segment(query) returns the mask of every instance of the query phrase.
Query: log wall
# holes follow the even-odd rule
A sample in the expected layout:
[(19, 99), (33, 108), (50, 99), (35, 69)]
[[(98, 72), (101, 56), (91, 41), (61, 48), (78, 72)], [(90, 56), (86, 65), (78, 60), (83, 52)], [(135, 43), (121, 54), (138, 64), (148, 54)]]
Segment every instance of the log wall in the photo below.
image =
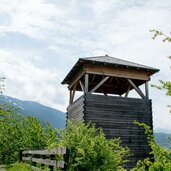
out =
[(84, 103), (85, 99), (84, 96), (82, 96), (75, 101), (75, 102), (70, 105), (69, 106), (67, 109), (67, 119), (75, 121), (84, 121), (83, 117), (84, 115), (84, 107), (85, 101)]
[(142, 122), (147, 124), (152, 127), (152, 109), (151, 100), (147, 100), (135, 98), (130, 98), (110, 96), (98, 95), (90, 94), (86, 94), (78, 99), (77, 101), (68, 108), (68, 118), (76, 120), (84, 120), (87, 124), (87, 122), (91, 122), (95, 123), (97, 127), (101, 127), (105, 134), (106, 138), (110, 139), (111, 138), (116, 138), (120, 137), (123, 146), (129, 147), (134, 156), (130, 157), (130, 163), (127, 164), (127, 168), (131, 168), (135, 166), (136, 162), (145, 158), (149, 156), (150, 148), (147, 141), (146, 136), (144, 133), (144, 129), (133, 124), (134, 121)]

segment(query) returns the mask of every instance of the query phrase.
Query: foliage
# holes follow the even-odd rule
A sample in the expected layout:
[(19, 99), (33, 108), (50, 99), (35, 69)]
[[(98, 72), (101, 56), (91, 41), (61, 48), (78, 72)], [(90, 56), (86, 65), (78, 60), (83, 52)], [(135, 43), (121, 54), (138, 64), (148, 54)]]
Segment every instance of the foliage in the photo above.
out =
[(125, 158), (129, 155), (129, 151), (128, 148), (121, 147), (119, 139), (115, 139), (107, 140), (106, 139), (103, 132), (102, 133), (102, 129), (96, 129), (94, 125), (90, 124), (85, 125), (87, 124), (80, 122), (75, 123), (69, 122), (68, 121), (66, 129), (62, 130), (60, 133), (61, 140), (57, 144), (53, 144), (53, 146), (65, 146), (69, 150), (69, 154), (66, 162), (67, 170), (70, 171), (81, 171), (79, 170), (86, 171), (102, 171), (125, 170), (120, 166), (123, 166), (126, 161)]
[[(68, 147), (69, 153), (68, 157), (66, 160), (67, 170), (70, 171), (84, 170), (85, 171), (103, 171), (118, 170), (123, 171), (124, 169), (122, 167), (127, 160), (125, 159), (129, 154), (129, 150), (121, 146), (119, 139), (106, 140), (104, 134), (101, 129), (96, 129), (94, 125), (90, 124), (78, 123), (74, 124), (70, 122), (68, 122), (66, 129), (58, 131), (58, 130), (52, 128), (49, 124), (43, 125), (37, 118), (16, 114), (15, 109), (11, 107), (5, 106), (0, 106), (0, 164), (9, 164), (14, 163), (18, 160), (19, 154), (19, 149), (43, 149), (48, 147), (51, 148), (62, 146)], [(19, 163), (12, 166), (15, 167), (19, 167)]]
[(5, 167), (6, 171), (33, 171), (31, 167), (31, 166), (28, 165), (23, 163), (14, 163), (16, 164), (8, 165), (9, 166)]
[(11, 107), (5, 106), (0, 106), (0, 164), (8, 164), (13, 163), (17, 161), (19, 156), (19, 151), (21, 148), (26, 149), (26, 148), (33, 149), (42, 149), (46, 147), (53, 142), (57, 141), (57, 130), (53, 129), (52, 128), (49, 124), (43, 125), (42, 124), (37, 118), (15, 114), (15, 109)]
[(167, 35), (165, 34), (161, 31), (153, 29), (154, 30), (151, 30), (149, 31), (154, 33), (154, 34), (152, 38), (152, 39), (156, 39), (158, 36), (162, 36), (163, 38), (162, 42), (163, 41), (164, 42), (168, 41), (166, 42), (171, 42), (171, 33), (170, 31), (170, 35)]
[(147, 124), (135, 122), (138, 126), (140, 126), (144, 127), (145, 131), (145, 133), (147, 136), (148, 141), (150, 146), (152, 150), (151, 155), (155, 157), (147, 158), (143, 161), (139, 161), (137, 164), (137, 167), (131, 170), (132, 171), (147, 171), (145, 170), (154, 171), (171, 171), (171, 151), (163, 148), (156, 144), (155, 140), (154, 139), (153, 133), (149, 126), (145, 125)]

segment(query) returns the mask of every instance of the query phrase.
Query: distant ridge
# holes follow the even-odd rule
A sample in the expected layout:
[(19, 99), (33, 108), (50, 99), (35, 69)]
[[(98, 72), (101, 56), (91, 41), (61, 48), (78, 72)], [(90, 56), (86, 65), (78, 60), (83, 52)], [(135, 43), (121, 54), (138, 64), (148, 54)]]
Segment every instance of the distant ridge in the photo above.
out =
[(24, 115), (28, 114), (29, 116), (33, 116), (39, 118), (41, 122), (46, 122), (48, 121), (54, 128), (58, 128), (60, 129), (65, 127), (66, 115), (66, 114), (56, 109), (49, 107), (43, 105), (39, 103), (31, 101), (24, 101), (14, 98), (7, 96), (0, 95), (0, 104), (8, 104), (14, 107), (19, 109), (19, 113), (23, 114)]

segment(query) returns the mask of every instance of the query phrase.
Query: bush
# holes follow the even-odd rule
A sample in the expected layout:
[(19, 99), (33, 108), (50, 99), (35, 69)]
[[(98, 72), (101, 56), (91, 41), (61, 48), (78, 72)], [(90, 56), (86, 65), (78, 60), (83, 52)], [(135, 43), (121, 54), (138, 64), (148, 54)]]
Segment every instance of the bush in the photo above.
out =
[(37, 118), (15, 114), (16, 111), (12, 108), (7, 106), (0, 106), (0, 164), (9, 164), (18, 161), (19, 155), (19, 151), (21, 148), (25, 149), (29, 148), (30, 149), (42, 149), (47, 147), (47, 146), (53, 142), (57, 141), (57, 131), (56, 129), (52, 129), (52, 127), (48, 124), (43, 125)]
[(42, 149), (58, 147), (62, 146), (67, 148), (69, 153), (67, 158), (65, 159), (66, 165), (68, 171), (103, 171), (124, 170), (122, 167), (124, 166), (125, 162), (127, 162), (126, 158), (129, 154), (128, 148), (125, 148), (120, 145), (120, 140), (116, 139), (106, 140), (102, 129), (96, 129), (94, 125), (81, 123), (79, 122), (75, 124), (68, 122), (66, 128), (59, 131), (53, 128), (48, 124), (42, 124), (37, 118), (15, 114), (16, 112), (13, 108), (2, 106), (0, 108), (0, 164), (8, 164), (15, 163), (18, 159), (19, 155), (19, 151), (21, 148), (26, 149)]
[(96, 129), (94, 125), (81, 123), (80, 122), (76, 123), (68, 122), (67, 125), (66, 129), (65, 129), (60, 132), (60, 136), (61, 140), (55, 145), (54, 143), (51, 147), (51, 148), (55, 146), (63, 146), (67, 147), (68, 151), (69, 151), (68, 158), (65, 162), (66, 162), (66, 166), (68, 171), (104, 171), (123, 170), (122, 166), (126, 163), (126, 158), (129, 154), (129, 152), (128, 148), (123, 148), (125, 147), (120, 146), (120, 142), (119, 139), (115, 139), (107, 140), (106, 139), (102, 130), (103, 129)]

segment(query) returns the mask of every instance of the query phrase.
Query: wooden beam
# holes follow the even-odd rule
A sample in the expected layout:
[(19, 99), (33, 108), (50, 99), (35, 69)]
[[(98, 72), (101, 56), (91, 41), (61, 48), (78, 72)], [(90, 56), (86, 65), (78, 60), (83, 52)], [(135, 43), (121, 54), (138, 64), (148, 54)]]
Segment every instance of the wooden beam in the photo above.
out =
[(85, 92), (85, 88), (81, 80), (79, 80), (80, 85), (83, 92)]
[(150, 78), (150, 72), (139, 70), (132, 70), (125, 68), (120, 68), (108, 67), (100, 66), (100, 65), (95, 67), (91, 65), (86, 65), (85, 67), (86, 73), (99, 75), (110, 76), (121, 78), (133, 79), (142, 80), (149, 80)]
[(88, 93), (89, 83), (89, 74), (86, 73), (85, 76), (85, 93)]
[(134, 88), (140, 96), (144, 99), (146, 99), (146, 98), (142, 92), (139, 88), (140, 87), (138, 87), (134, 84), (132, 80), (128, 79), (127, 78), (128, 81)]
[(70, 90), (69, 99), (69, 106), (71, 103), (72, 91), (73, 90)]
[(94, 73), (92, 80), (92, 82), (93, 82), (96, 76)]
[(85, 70), (82, 68), (81, 70), (77, 72), (77, 73), (73, 78), (69, 84), (68, 88), (69, 90), (72, 89), (72, 88), (78, 80), (80, 80), (83, 75), (85, 74)]
[(145, 90), (146, 98), (149, 99), (149, 92), (148, 81), (146, 81), (145, 84)]
[(104, 78), (100, 81), (100, 83), (95, 86), (90, 92), (91, 93), (92, 93), (98, 89), (106, 80), (107, 82), (107, 80), (109, 77), (108, 76)]
[(119, 78), (115, 77), (115, 79), (118, 85), (119, 84), (120, 84)]
[(113, 77), (111, 77), (109, 83), (111, 83), (113, 79)]
[(131, 84), (129, 84), (127, 91), (125, 95), (125, 97), (128, 97), (129, 92), (131, 88)]
[(73, 103), (75, 95), (75, 93), (78, 83), (78, 81), (77, 81), (73, 88), (71, 99), (71, 103)]

